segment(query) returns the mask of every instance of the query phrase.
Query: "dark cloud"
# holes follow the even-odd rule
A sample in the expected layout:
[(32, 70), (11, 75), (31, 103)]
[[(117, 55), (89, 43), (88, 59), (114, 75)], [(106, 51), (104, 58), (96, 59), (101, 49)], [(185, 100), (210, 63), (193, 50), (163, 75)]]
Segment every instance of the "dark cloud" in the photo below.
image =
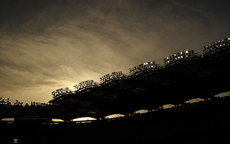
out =
[(202, 46), (210, 42), (229, 36), (229, 27), (230, 21), (228, 17), (229, 11), (229, 1), (210, 1), (186, 0), (188, 1), (176, 0), (173, 1), (165, 0), (160, 1), (150, 0), (141, 1), (137, 0), (119, 0), (115, 1), (101, 0), (33, 0), (35, 1), (26, 0), (10, 1), (6, 0), (0, 2), (0, 80), (1, 78), (0, 88), (2, 97), (9, 97), (13, 99), (19, 99), (28, 102), (34, 100), (42, 101), (46, 102), (52, 98), (50, 92), (61, 87), (72, 86), (81, 81), (91, 79), (98, 81), (101, 75), (115, 71), (121, 71), (128, 72), (129, 67), (141, 63), (154, 60), (158, 63), (163, 63), (163, 58), (175, 52), (194, 48), (197, 52), (202, 53)]

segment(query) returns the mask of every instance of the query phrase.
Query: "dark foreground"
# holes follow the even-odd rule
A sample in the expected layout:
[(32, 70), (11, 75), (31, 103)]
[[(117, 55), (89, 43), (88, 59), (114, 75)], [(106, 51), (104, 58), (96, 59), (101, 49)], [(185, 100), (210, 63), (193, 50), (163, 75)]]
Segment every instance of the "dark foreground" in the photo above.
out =
[(8, 124), (6, 123), (0, 123), (0, 127), (1, 133), (0, 138), (2, 144), (9, 144), (14, 143), (14, 139), (17, 139), (17, 143), (25, 144), (26, 143), (32, 144), (73, 143), (107, 143), (109, 144), (114, 143), (118, 144), (119, 143), (163, 143), (167, 144), (172, 143), (194, 144), (225, 143), (230, 143), (230, 120), (229, 116), (230, 112), (230, 99), (228, 98), (216, 99), (195, 104), (186, 104), (182, 106), (170, 109), (156, 111), (144, 114), (130, 116), (114, 120), (100, 120), (89, 123), (78, 124), (74, 123), (44, 124), (26, 123), (27, 124), (19, 123)]

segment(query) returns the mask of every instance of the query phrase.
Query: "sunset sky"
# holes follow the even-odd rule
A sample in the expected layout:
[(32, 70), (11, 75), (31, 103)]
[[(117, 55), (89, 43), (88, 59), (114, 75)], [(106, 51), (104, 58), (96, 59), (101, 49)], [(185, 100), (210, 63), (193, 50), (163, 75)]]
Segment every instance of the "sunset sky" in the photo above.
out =
[(13, 102), (17, 99), (25, 103), (29, 103), (32, 101), (43, 102), (47, 102), (52, 99), (51, 92), (59, 88), (66, 87), (72, 87), (79, 82), (92, 79), (99, 82), (99, 76), (116, 71), (121, 71), (128, 73), (129, 68), (135, 65), (149, 61), (156, 61), (156, 63), (162, 64), (165, 57), (176, 52), (193, 49), (202, 55), (203, 46), (211, 42), (230, 36), (230, 1), (226, 0), (153, 0), (19, 0), (15, 1), (7, 0), (0, 0), (0, 97), (6, 98), (7, 96)]

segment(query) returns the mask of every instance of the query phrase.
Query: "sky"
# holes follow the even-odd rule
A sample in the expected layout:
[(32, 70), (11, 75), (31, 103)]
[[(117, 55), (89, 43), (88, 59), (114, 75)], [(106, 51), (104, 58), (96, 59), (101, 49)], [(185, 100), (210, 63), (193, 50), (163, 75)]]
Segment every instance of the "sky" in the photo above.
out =
[(226, 0), (128, 0), (27, 0), (0, 0), (0, 7), (0, 97), (5, 98), (9, 98), (13, 103), (16, 99), (28, 104), (32, 101), (41, 102), (47, 102), (52, 99), (51, 91), (64, 87), (68, 87), (73, 88), (74, 85), (85, 80), (93, 80), (99, 82), (100, 76), (117, 71), (122, 71), (128, 74), (130, 67), (149, 61), (155, 61), (156, 63), (163, 64), (163, 59), (173, 53), (193, 49), (196, 53), (202, 54), (203, 46), (217, 40), (229, 37), (230, 28), (229, 9), (230, 1)]

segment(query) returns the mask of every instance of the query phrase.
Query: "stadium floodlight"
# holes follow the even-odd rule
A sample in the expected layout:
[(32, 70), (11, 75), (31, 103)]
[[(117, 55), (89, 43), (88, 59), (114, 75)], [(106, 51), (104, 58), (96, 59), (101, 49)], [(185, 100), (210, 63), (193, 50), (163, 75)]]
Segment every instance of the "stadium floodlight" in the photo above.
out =
[(56, 98), (60, 96), (69, 94), (74, 93), (67, 87), (65, 88), (61, 88), (56, 90), (52, 92), (53, 98)]
[[(121, 71), (119, 72), (113, 72), (109, 74), (103, 75), (105, 76), (100, 77), (100, 83), (105, 83), (110, 82), (114, 80), (120, 79), (124, 77), (124, 73), (123, 75)], [(130, 72), (133, 72), (137, 70), (137, 69), (138, 68), (134, 67), (130, 69)]]
[(164, 59), (164, 63), (167, 67), (169, 65), (173, 65), (176, 63), (174, 62), (185, 61), (183, 60), (190, 58), (188, 59), (195, 57), (197, 57), (197, 54), (193, 52), (195, 51), (193, 50), (187, 50), (183, 52), (179, 52), (170, 56), (169, 56)]
[(0, 98), (0, 104), (7, 105), (11, 104), (10, 103), (9, 98)]
[[(83, 81), (76, 85), (74, 87), (76, 91), (80, 91), (90, 88), (92, 88), (98, 85), (97, 83), (92, 80), (85, 80), (87, 81)], [(101, 77), (100, 80), (103, 80), (104, 78), (105, 77)]]
[(221, 51), (226, 50), (227, 47), (225, 47), (229, 45), (230, 38), (224, 38), (226, 39), (219, 40), (215, 42), (208, 44), (208, 47), (204, 47), (203, 53), (204, 51), (204, 56), (207, 56), (215, 54)]
[[(140, 64), (131, 68), (130, 71), (130, 75), (132, 76), (133, 75), (137, 75), (143, 72), (147, 71), (151, 69), (154, 70), (156, 67), (157, 69), (157, 64), (153, 61), (149, 62), (146, 62), (142, 64)], [(169, 58), (166, 58), (168, 59), (165, 59), (166, 62)]]

